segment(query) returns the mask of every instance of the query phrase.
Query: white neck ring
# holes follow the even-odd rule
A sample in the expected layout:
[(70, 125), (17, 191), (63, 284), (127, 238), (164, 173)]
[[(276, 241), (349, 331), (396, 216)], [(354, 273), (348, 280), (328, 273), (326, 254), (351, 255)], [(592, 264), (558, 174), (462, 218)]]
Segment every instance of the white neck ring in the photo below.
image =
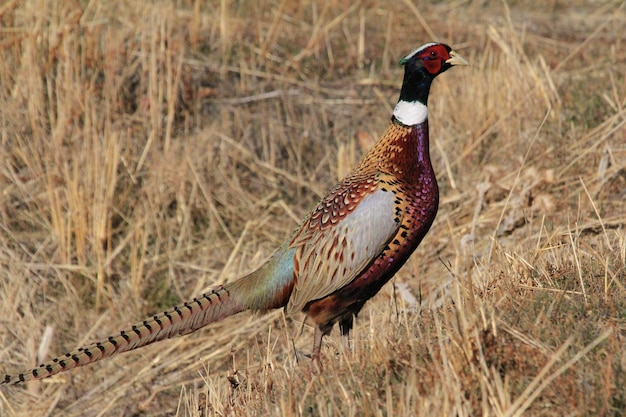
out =
[(410, 102), (400, 100), (393, 111), (393, 116), (403, 124), (408, 126), (415, 125), (422, 123), (427, 119), (428, 113), (427, 106), (418, 101)]

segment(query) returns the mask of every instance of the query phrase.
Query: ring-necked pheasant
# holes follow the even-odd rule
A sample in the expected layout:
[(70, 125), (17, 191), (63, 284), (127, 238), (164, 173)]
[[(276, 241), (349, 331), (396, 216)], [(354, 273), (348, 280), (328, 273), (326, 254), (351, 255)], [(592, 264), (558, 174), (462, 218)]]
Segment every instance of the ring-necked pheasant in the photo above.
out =
[(405, 70), (400, 96), (387, 130), (351, 173), (334, 187), (305, 218), (297, 229), (263, 266), (248, 275), (138, 323), (114, 335), (73, 351), (16, 376), (5, 375), (1, 383), (19, 383), (38, 378), (42, 378), (161, 340), (190, 333), (206, 325), (245, 310), (265, 310), (283, 307), (289, 312), (304, 311), (316, 325), (312, 357), (318, 361), (323, 336), (338, 322), (343, 335), (348, 336), (353, 324), (353, 319), (361, 309), (402, 266), (419, 244), (431, 226), (438, 208), (438, 188), (429, 155), (429, 136), (427, 116), (427, 101), (431, 84), (435, 77), (455, 65), (467, 65), (466, 61), (445, 44), (429, 43), (412, 52), (401, 60)]

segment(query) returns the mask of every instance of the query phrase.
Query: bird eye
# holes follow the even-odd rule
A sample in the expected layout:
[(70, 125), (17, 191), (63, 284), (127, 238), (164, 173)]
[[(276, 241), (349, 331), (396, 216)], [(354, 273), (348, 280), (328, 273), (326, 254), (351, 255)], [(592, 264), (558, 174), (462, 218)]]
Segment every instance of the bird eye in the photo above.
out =
[(435, 58), (437, 55), (436, 51), (431, 51), (430, 53), (430, 57), (433, 58)]

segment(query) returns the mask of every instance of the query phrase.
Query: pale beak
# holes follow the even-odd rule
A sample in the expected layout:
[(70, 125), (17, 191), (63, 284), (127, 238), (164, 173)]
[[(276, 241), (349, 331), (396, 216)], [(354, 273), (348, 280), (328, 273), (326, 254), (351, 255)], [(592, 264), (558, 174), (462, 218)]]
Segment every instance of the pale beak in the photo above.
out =
[(450, 51), (449, 53), (450, 57), (449, 59), (445, 61), (447, 63), (451, 65), (469, 66), (469, 63), (462, 57), (457, 53), (454, 51)]

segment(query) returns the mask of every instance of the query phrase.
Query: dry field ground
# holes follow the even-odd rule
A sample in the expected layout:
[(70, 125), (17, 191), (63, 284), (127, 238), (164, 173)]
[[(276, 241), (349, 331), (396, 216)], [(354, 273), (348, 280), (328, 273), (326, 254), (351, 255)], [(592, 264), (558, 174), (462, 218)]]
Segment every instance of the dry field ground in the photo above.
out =
[(308, 358), (313, 330), (300, 316), (241, 314), (180, 339), (167, 341), (25, 386), (0, 387), (0, 416), (620, 416), (626, 411), (626, 6), (621, 1), (497, 1), (271, 0), (153, 1), (5, 0), (0, 8), (0, 373), (14, 373), (98, 338), (254, 269), (265, 260), (327, 189), (354, 164), (387, 125), (403, 75), (398, 59), (433, 38), (452, 44), (473, 66), (453, 69), (435, 81), (430, 100), (431, 148), (443, 200), (433, 228), (410, 261), (360, 315), (354, 333), (354, 350), (346, 353), (336, 329), (324, 342), (324, 374), (312, 374)]

